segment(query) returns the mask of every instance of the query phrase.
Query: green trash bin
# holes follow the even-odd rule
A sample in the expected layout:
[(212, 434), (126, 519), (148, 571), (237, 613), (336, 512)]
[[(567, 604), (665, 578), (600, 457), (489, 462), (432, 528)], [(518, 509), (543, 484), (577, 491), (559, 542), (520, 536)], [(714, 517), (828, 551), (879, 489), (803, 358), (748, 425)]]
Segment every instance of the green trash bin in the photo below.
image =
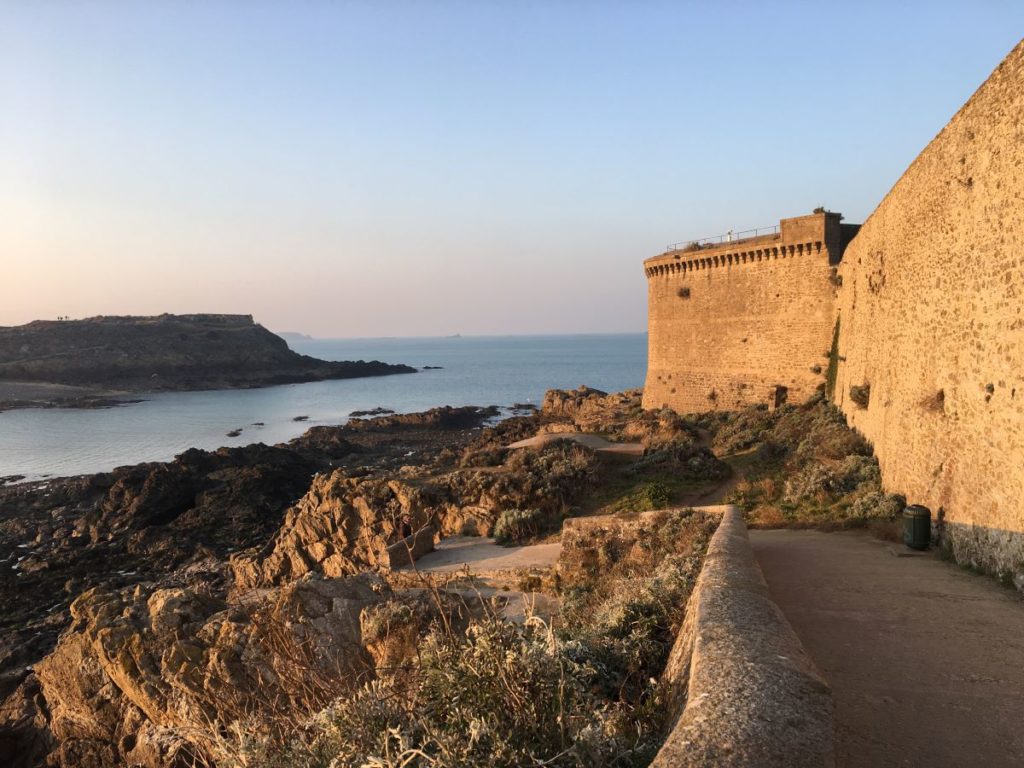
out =
[(931, 535), (930, 526), (930, 510), (926, 507), (918, 505), (911, 505), (906, 507), (903, 513), (904, 527), (904, 544), (912, 549), (924, 550), (929, 547)]

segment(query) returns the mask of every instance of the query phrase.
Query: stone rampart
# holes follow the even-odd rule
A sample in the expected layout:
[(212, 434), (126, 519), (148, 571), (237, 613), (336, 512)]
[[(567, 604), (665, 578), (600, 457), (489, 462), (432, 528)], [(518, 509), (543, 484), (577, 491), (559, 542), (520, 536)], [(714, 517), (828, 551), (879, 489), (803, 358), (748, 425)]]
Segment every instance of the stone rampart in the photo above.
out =
[[(918, 157), (863, 226), (845, 254), (841, 269), (839, 363), (834, 397), (852, 424), (874, 444), (885, 486), (933, 509), (958, 559), (1012, 578), (1024, 589), (1024, 73), (1024, 46), (1021, 42)], [(866, 408), (850, 398), (851, 387), (871, 386)]]
[(752, 552), (740, 509), (729, 506), (710, 544), (703, 568), (688, 604), (686, 620), (671, 654), (663, 679), (671, 701), (686, 701), (668, 738), (652, 764), (652, 768), (683, 768), (713, 766), (724, 768), (818, 768), (834, 764), (831, 692), (771, 596)]
[(779, 233), (690, 250), (670, 251), (644, 262), (649, 294), (649, 362), (643, 402), (646, 408), (669, 407), (680, 412), (735, 409), (758, 403), (804, 402), (822, 382), (826, 356), (831, 345), (836, 300), (834, 270), (850, 232), (836, 213), (820, 213), (782, 220)]

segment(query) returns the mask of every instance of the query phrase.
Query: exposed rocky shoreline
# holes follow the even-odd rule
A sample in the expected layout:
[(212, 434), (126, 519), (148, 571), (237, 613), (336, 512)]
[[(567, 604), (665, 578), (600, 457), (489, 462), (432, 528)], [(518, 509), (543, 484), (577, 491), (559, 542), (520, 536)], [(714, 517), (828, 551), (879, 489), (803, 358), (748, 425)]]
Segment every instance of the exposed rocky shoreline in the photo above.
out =
[[(465, 407), (355, 419), (344, 426), (318, 426), (286, 444), (186, 451), (172, 462), (141, 464), (94, 475), (0, 486), (0, 751), (15, 768), (75, 768), (275, 765), (320, 768), (330, 763), (307, 759), (325, 740), (341, 764), (363, 764), (391, 736), (375, 722), (418, 723), (407, 735), (441, 749), (471, 750), (470, 765), (493, 749), (468, 739), (459, 709), (444, 704), (452, 694), (432, 688), (422, 664), (435, 664), (460, 696), (510, 654), (516, 657), (517, 701), (545, 702), (557, 720), (559, 685), (573, 685), (573, 766), (613, 754), (653, 755), (663, 733), (660, 676), (715, 521), (706, 515), (682, 510), (727, 487), (734, 454), (747, 474), (734, 493), (755, 520), (775, 515), (860, 524), (892, 516), (864, 444), (825, 403), (686, 418), (669, 411), (643, 411), (639, 390), (613, 394), (584, 389), (548, 392), (541, 410), (492, 423), (500, 409)], [(551, 570), (508, 576), (486, 599), (467, 575), (448, 574), (439, 584), (402, 568), (444, 536), (492, 536), (500, 542), (548, 542), (568, 517), (603, 521), (651, 522), (637, 541), (619, 534), (575, 541)], [(477, 703), (502, 750), (564, 752), (566, 732), (536, 731), (536, 716), (524, 710), (522, 725), (504, 723), (505, 699)], [(558, 604), (558, 637), (500, 620), (502, 590), (538, 590)], [(610, 452), (556, 437), (519, 449), (509, 445), (560, 434), (643, 446), (640, 454)], [(274, 762), (293, 738), (306, 756), (299, 762)], [(439, 695), (438, 708), (418, 709), (419, 696)], [(594, 728), (612, 735), (592, 744), (587, 736)], [(671, 508), (674, 512), (639, 518), (636, 513)], [(498, 654), (477, 669), (476, 654)], [(324, 716), (349, 725), (326, 728)]]
[[(248, 643), (257, 654), (266, 628), (259, 611), (300, 610), (316, 622), (328, 620), (322, 611), (350, 599), (359, 607), (377, 600), (389, 588), (367, 574), (390, 572), (389, 550), (408, 531), (433, 531), (428, 535), (491, 534), (503, 509), (528, 509), (557, 521), (595, 481), (598, 459), (590, 449), (563, 441), (535, 450), (509, 452), (506, 445), (537, 433), (545, 422), (562, 422), (564, 429), (576, 429), (571, 419), (598, 420), (605, 394), (585, 389), (584, 394), (552, 394), (543, 411), (484, 426), (498, 414), (498, 408), (437, 408), (423, 413), (380, 416), (331, 427), (318, 426), (286, 444), (186, 451), (172, 462), (140, 464), (93, 475), (0, 486), (0, 594), (4, 595), (0, 634), (0, 708), (0, 751), (20, 756), (15, 765), (98, 766), (130, 762), (161, 767), (174, 765), (185, 738), (163, 732), (176, 722), (169, 690), (194, 683), (167, 678), (166, 653), (182, 653), (183, 667)], [(639, 395), (606, 398), (636, 415)], [(227, 631), (222, 616), (231, 616), (231, 639), (202, 639), (203, 633)], [(196, 691), (215, 717), (218, 693)], [(330, 642), (336, 647), (344, 632), (336, 626)], [(647, 418), (650, 435), (665, 427)], [(236, 674), (255, 673), (248, 660)], [(245, 602), (247, 593), (262, 595), (255, 603)]]
[[(168, 463), (141, 464), (98, 474), (0, 486), (0, 590), (6, 595), (0, 629), (0, 700), (0, 760), (9, 765), (38, 765), (49, 754), (50, 765), (107, 765), (129, 760), (125, 747), (74, 730), (74, 718), (99, 718), (101, 690), (83, 691), (79, 671), (59, 666), (85, 664), (92, 653), (80, 645), (92, 631), (102, 634), (112, 614), (130, 610), (124, 600), (152, 608), (155, 593), (176, 595), (161, 614), (174, 623), (215, 609), (241, 590), (289, 585), (305, 576), (333, 577), (374, 570), (387, 547), (397, 540), (403, 517), (419, 527), (430, 521), (443, 532), (488, 532), (504, 505), (563, 505), (572, 492), (572, 481), (561, 490), (540, 485), (525, 465), (506, 475), (488, 468), (462, 467), (465, 457), (502, 449), (501, 445), (536, 432), (541, 416), (515, 417), (489, 429), (482, 426), (499, 414), (498, 409), (439, 408), (421, 414), (384, 416), (335, 427), (314, 427), (298, 438), (280, 445), (255, 444), (210, 452), (190, 450)], [(149, 640), (158, 648), (174, 642), (162, 630)], [(159, 756), (146, 758), (146, 765), (172, 765)], [(79, 707), (78, 714), (61, 718), (61, 707)], [(72, 705), (62, 692), (70, 687), (80, 698)], [(74, 625), (75, 629), (58, 648), (57, 637)]]
[(286, 341), (263, 328), (247, 315), (163, 315), (152, 317), (100, 317), (70, 321), (38, 321), (15, 327), (0, 327), (0, 410), (21, 407), (109, 407), (131, 401), (131, 393), (146, 392), (263, 387), (282, 384), (417, 372), (414, 367), (371, 361), (326, 361), (299, 354), (289, 348)]

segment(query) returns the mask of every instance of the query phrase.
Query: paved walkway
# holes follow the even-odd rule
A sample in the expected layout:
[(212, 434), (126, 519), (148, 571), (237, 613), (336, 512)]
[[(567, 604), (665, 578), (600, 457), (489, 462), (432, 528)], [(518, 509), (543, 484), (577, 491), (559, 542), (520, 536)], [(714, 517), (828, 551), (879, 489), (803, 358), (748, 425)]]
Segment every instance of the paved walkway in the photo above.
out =
[[(432, 551), (416, 559), (416, 570), (423, 572), (445, 573), (459, 571), (467, 567), (474, 573), (478, 573), (527, 568), (545, 568), (553, 565), (558, 561), (561, 550), (561, 542), (557, 540), (539, 544), (515, 546), (504, 546), (497, 544), (493, 538), (473, 536), (451, 536), (442, 539)], [(660, 510), (626, 515), (592, 516), (571, 518), (565, 522), (569, 524), (598, 524), (603, 520), (619, 518), (644, 517), (651, 515), (659, 515), (672, 510)], [(730, 505), (712, 504), (693, 508), (708, 512), (723, 513)], [(412, 566), (404, 566), (398, 570), (410, 570)]]
[(1014, 592), (931, 556), (896, 557), (889, 551), (897, 545), (876, 540), (865, 534), (781, 530), (750, 532), (751, 542), (772, 594), (833, 689), (836, 714), (836, 763), (838, 767), (920, 766), (930, 768), (981, 766), (987, 768), (1024, 765), (1024, 601)]

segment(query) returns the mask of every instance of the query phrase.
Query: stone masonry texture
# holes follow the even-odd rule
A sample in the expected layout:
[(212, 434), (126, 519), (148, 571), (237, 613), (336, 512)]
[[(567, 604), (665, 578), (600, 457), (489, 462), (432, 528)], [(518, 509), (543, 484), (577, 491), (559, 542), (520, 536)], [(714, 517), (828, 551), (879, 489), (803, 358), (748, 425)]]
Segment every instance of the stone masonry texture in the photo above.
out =
[[(926, 504), (938, 516), (958, 561), (973, 564), (1024, 584), (1024, 267), (1024, 41), (1019, 44), (907, 170), (864, 225), (845, 254), (841, 270), (839, 368), (834, 397), (852, 424), (874, 444), (886, 488), (906, 494), (911, 502)], [(871, 385), (866, 409), (851, 401), (850, 386)]]

